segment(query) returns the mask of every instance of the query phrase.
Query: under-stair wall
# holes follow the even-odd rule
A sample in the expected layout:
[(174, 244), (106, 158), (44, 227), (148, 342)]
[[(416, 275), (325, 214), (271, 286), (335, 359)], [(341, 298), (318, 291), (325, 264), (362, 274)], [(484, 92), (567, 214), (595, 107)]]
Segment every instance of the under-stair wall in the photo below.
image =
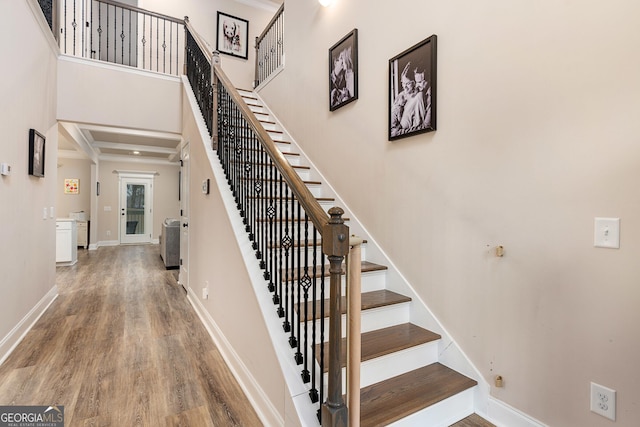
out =
[[(229, 215), (225, 204), (231, 203), (230, 213), (235, 209), (227, 184), (222, 174), (217, 157), (212, 149), (205, 125), (188, 82), (184, 77), (185, 90), (183, 94), (184, 114), (183, 140), (190, 146), (190, 229), (195, 231), (189, 237), (189, 266), (193, 266), (189, 273), (188, 297), (216, 343), (226, 361), (265, 425), (272, 426), (300, 426), (285, 379), (276, 355), (277, 351), (267, 330), (256, 292), (252, 287), (253, 277), (262, 275), (258, 267), (245, 264), (245, 257), (255, 258), (239, 215)], [(210, 179), (210, 194), (202, 194), (202, 181)], [(207, 288), (209, 298), (203, 298), (202, 288)]]

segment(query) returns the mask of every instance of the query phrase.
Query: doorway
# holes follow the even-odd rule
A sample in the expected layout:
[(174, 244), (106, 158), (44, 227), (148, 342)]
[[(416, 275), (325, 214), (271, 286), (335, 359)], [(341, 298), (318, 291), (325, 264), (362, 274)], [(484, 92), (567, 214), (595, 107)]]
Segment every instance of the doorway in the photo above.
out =
[(188, 272), (189, 268), (189, 190), (190, 168), (190, 151), (189, 142), (186, 142), (182, 148), (181, 156), (180, 189), (180, 208), (182, 229), (180, 235), (180, 256), (179, 283), (184, 287), (185, 291), (189, 292), (189, 276)]
[(120, 244), (147, 243), (151, 243), (153, 231), (153, 175), (140, 175), (135, 177), (124, 175), (120, 175), (120, 222), (119, 226)]

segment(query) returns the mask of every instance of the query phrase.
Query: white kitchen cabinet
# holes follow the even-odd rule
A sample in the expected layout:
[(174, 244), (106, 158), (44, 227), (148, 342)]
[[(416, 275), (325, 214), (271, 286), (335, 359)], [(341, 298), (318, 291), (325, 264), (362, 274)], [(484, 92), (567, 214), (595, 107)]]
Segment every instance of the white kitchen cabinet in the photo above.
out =
[(56, 261), (57, 265), (74, 265), (77, 261), (77, 225), (75, 220), (62, 218), (56, 221)]

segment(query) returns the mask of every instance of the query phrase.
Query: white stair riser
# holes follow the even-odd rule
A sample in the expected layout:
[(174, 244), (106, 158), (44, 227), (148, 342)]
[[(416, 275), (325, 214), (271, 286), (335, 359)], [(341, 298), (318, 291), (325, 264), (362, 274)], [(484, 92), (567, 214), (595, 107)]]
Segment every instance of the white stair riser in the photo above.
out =
[[(362, 388), (411, 371), (437, 362), (438, 356), (438, 342), (435, 341), (418, 346), (362, 362), (360, 372), (360, 387)], [(346, 393), (346, 368), (342, 368), (343, 393)], [(325, 384), (327, 384), (328, 378), (328, 374), (325, 373)]]
[[(402, 303), (389, 306), (366, 310), (362, 311), (361, 322), (361, 331), (362, 333), (409, 322), (410, 312), (410, 303)], [(342, 328), (342, 337), (346, 336), (347, 320), (345, 315), (343, 315), (341, 324)], [(324, 341), (328, 340), (329, 323), (328, 319), (324, 319), (324, 333), (325, 331)], [(312, 322), (308, 322), (308, 328), (307, 333), (310, 338), (312, 335)], [(316, 333), (318, 337), (320, 333), (319, 321), (316, 321)]]
[(470, 415), (474, 412), (474, 398), (475, 386), (448, 398), (429, 407), (417, 412), (394, 423), (390, 424), (390, 427), (422, 427), (426, 426), (433, 427), (447, 427), (461, 420)]
[[(384, 289), (386, 276), (384, 271), (376, 271), (372, 272), (363, 272), (361, 278), (361, 293), (368, 292)], [(346, 279), (344, 275), (341, 280), (342, 284), (341, 291), (343, 296), (346, 295)], [(293, 294), (297, 297), (298, 290), (297, 281), (293, 287)], [(320, 299), (320, 290), (321, 289), (316, 289), (316, 299)], [(325, 280), (325, 286), (328, 287), (329, 282), (327, 277)], [(328, 289), (325, 292), (325, 298), (328, 298)], [(311, 299), (312, 288), (309, 291), (309, 296)], [(319, 284), (315, 287), (319, 288)]]

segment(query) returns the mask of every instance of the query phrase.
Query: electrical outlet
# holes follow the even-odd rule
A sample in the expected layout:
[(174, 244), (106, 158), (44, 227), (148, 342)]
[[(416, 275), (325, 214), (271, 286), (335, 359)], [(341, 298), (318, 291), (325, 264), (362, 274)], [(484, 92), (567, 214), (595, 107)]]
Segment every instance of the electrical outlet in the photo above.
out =
[(106, 231), (106, 236), (109, 237), (110, 237), (111, 233), (111, 231), (109, 230)]
[(592, 382), (591, 385), (591, 405), (590, 407), (591, 411), (609, 419), (615, 421), (616, 391)]

